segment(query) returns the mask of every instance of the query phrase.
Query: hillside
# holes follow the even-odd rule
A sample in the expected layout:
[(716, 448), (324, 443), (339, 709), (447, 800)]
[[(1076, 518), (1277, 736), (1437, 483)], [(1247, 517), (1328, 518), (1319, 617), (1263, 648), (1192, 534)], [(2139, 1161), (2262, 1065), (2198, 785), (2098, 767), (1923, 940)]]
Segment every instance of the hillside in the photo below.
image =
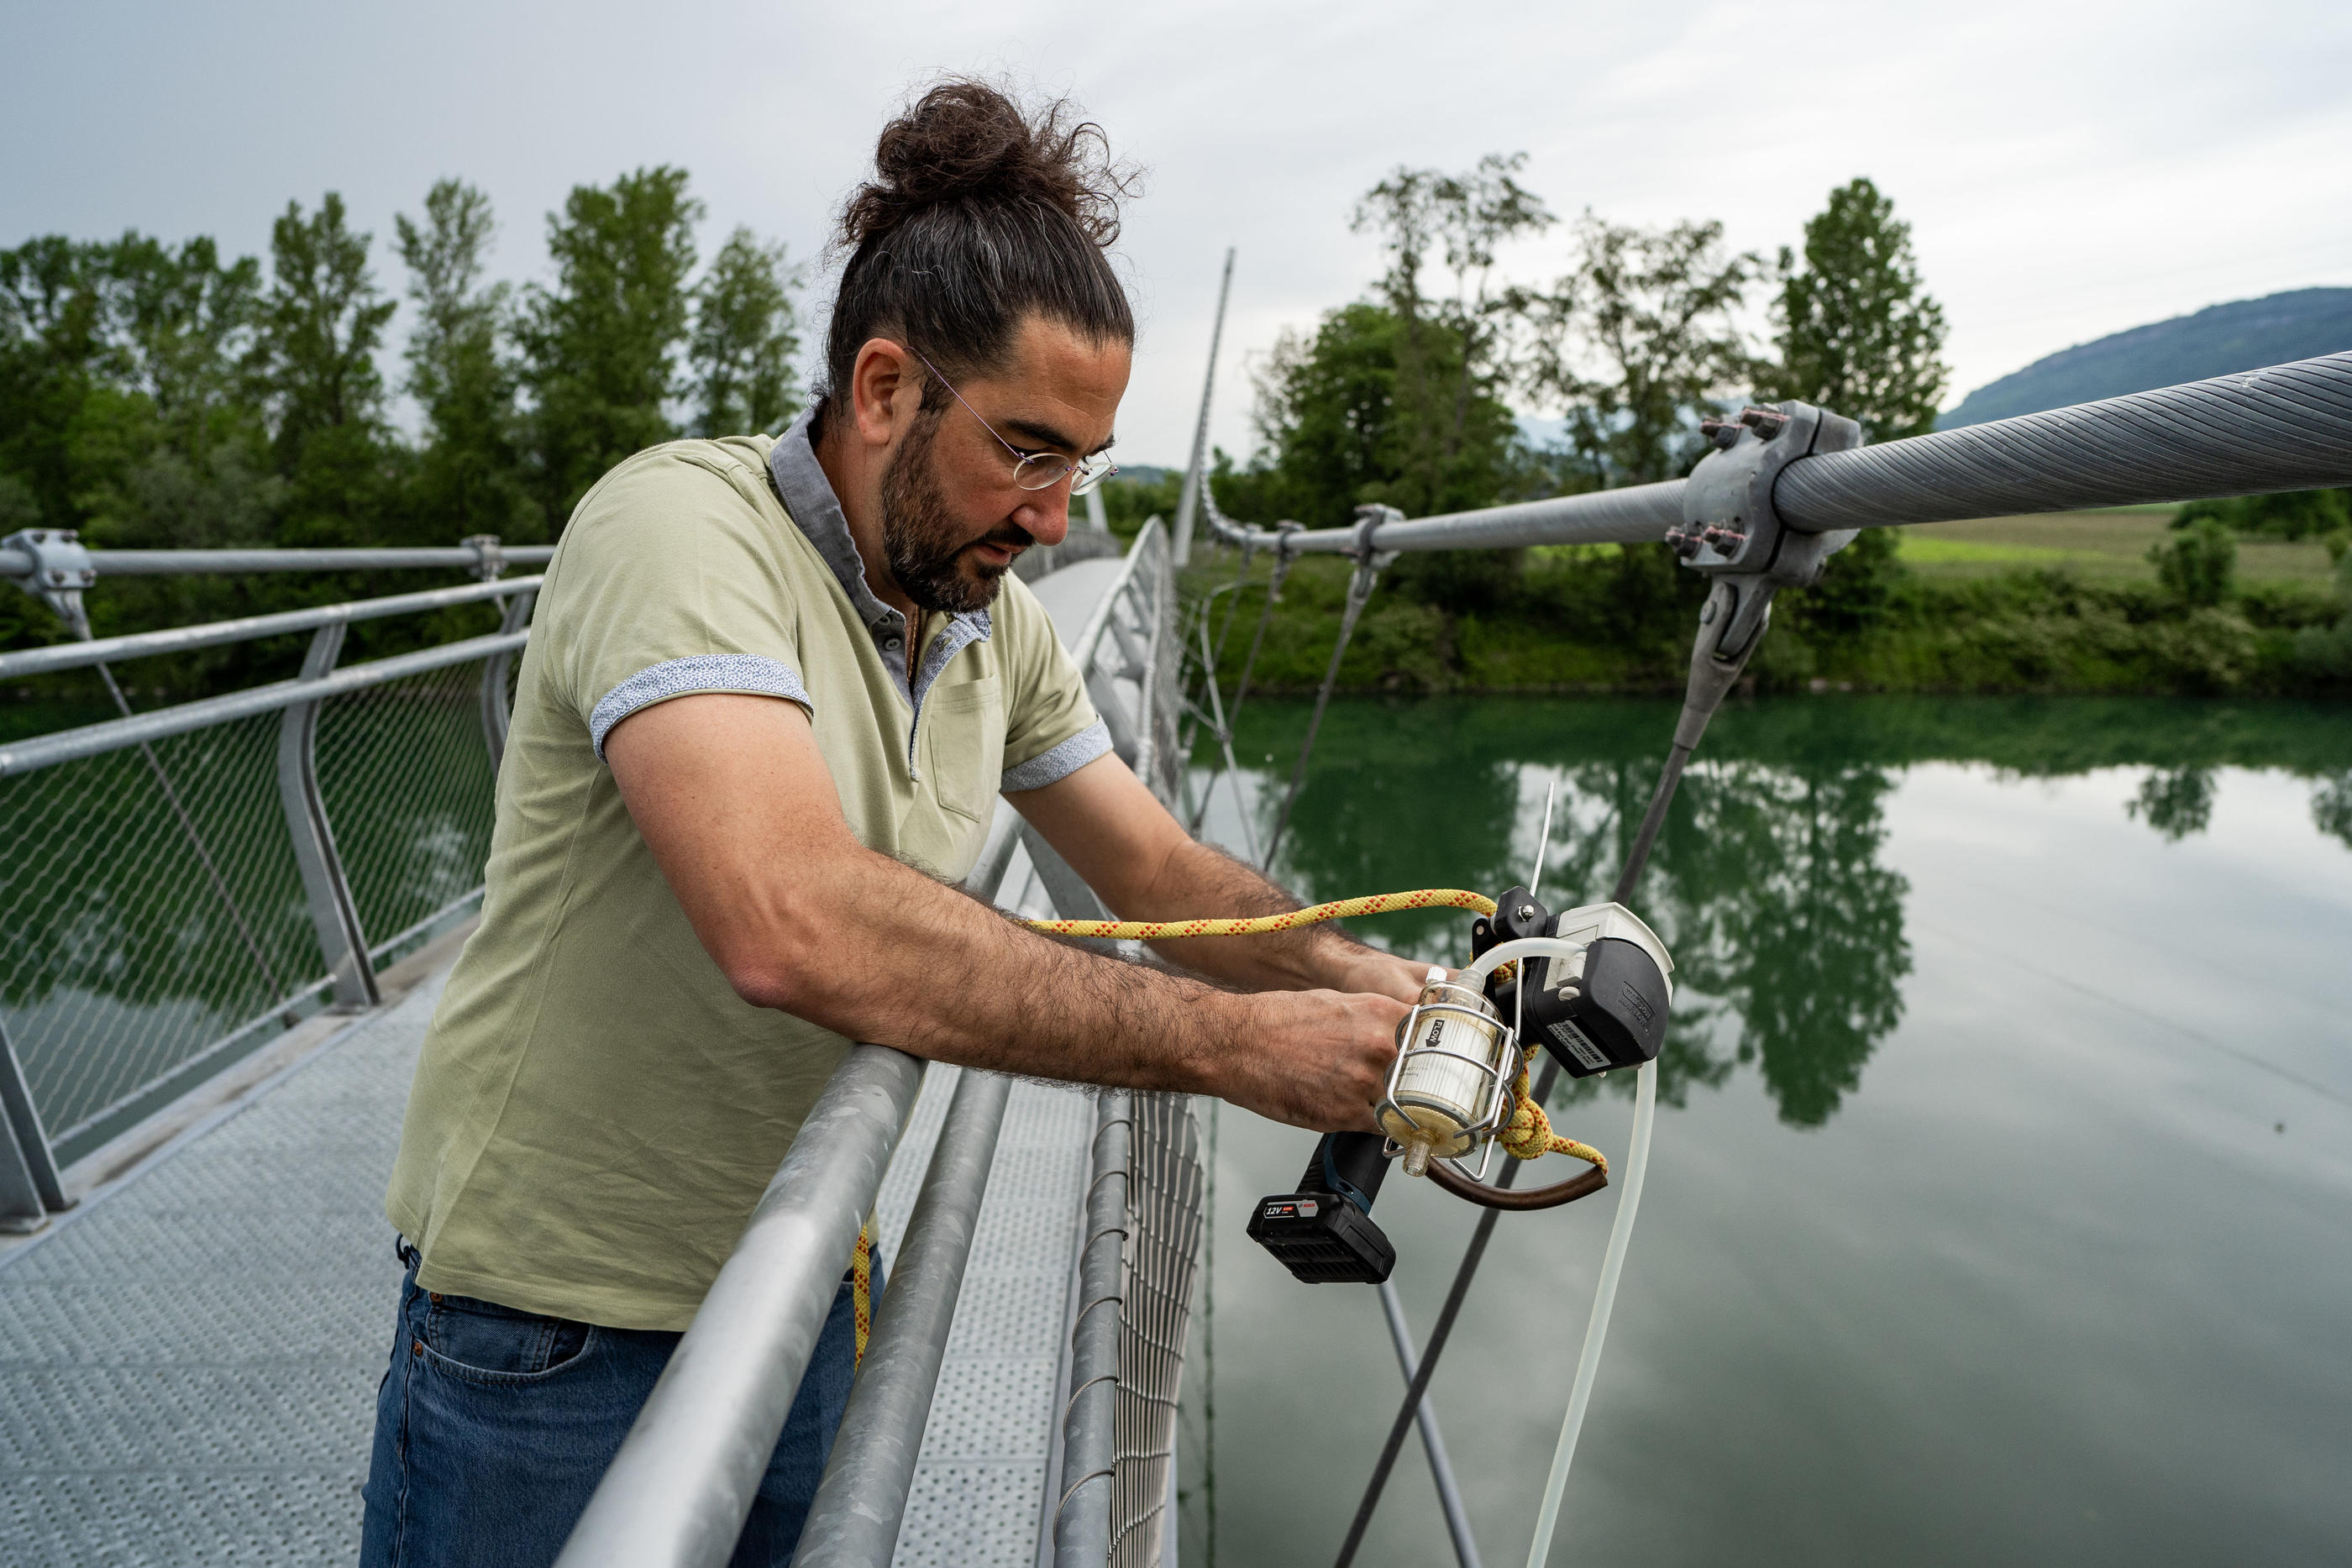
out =
[(2062, 350), (1978, 389), (1939, 419), (1938, 427), (1948, 429), (2352, 349), (2352, 287), (2312, 287), (2210, 307), (2192, 314), (2129, 329)]

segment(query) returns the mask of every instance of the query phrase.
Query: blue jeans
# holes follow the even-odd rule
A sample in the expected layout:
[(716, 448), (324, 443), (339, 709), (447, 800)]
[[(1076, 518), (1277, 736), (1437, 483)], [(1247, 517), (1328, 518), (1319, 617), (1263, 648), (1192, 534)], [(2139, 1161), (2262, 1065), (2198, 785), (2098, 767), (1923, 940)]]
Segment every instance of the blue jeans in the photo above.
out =
[[(681, 1336), (675, 1333), (618, 1329), (547, 1317), (470, 1298), (418, 1290), (413, 1252), (403, 1251), (411, 1263), (402, 1287), (390, 1365), (381, 1385), (371, 1466), (365, 1488), (362, 1568), (531, 1568), (553, 1563)], [(854, 1370), (855, 1328), (851, 1286), (843, 1282), (731, 1560), (734, 1568), (787, 1564), (791, 1560), (842, 1416)]]

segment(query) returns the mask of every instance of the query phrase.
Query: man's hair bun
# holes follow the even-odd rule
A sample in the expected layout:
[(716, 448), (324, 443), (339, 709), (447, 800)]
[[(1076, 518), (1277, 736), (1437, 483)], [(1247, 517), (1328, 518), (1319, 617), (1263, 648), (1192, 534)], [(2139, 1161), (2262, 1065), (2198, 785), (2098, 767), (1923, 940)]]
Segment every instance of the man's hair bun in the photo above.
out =
[(882, 131), (876, 150), (876, 177), (851, 196), (842, 218), (840, 241), (852, 248), (883, 237), (922, 209), (961, 201), (991, 204), (1039, 204), (1068, 216), (1097, 246), (1108, 247), (1119, 233), (1118, 204), (1136, 183), (1134, 172), (1114, 165), (1102, 127), (1077, 119), (1067, 99), (1054, 100), (1027, 112), (1003, 91), (983, 82), (958, 78), (936, 84)]
[[(1001, 365), (1024, 319), (1035, 314), (1061, 322), (1094, 342), (1134, 342), (1132, 308), (1106, 253), (1119, 233), (1119, 205), (1139, 181), (1133, 169), (1113, 162), (1105, 132), (1061, 99), (1025, 108), (1002, 89), (981, 81), (953, 78), (932, 86), (883, 131), (877, 147), (875, 174), (853, 193), (843, 213), (838, 247), (848, 252), (827, 329), (824, 389), (816, 415), (822, 428), (837, 393), (847, 387), (860, 346), (879, 337), (914, 347), (945, 377), (959, 378)], [(924, 407), (943, 410), (950, 395), (945, 383), (926, 380)]]

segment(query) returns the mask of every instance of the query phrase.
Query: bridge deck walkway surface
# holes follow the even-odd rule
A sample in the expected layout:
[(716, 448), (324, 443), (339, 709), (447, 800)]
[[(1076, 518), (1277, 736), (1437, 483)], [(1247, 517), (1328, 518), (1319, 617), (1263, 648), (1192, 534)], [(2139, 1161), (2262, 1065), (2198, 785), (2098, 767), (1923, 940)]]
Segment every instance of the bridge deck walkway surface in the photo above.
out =
[[(355, 1561), (375, 1392), (389, 1349), (400, 1270), (382, 1202), (418, 1051), (446, 966), (399, 1000), (346, 1030), (0, 1260), (0, 1564), (346, 1563)], [(1034, 1563), (1091, 1104), (1081, 1095), (1027, 1083), (1016, 1085), (897, 1558), (900, 1563)], [(882, 1251), (893, 1257), (955, 1073), (932, 1071), (881, 1197)]]

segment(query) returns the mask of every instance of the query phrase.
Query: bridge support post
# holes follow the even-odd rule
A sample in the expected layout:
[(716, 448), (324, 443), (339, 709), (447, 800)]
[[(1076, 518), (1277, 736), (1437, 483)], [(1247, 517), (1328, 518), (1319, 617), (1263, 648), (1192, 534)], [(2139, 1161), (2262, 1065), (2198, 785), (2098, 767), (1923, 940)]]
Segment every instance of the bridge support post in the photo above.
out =
[[(481, 719), (494, 775), (501, 766), (511, 717), (506, 687), (513, 655), (503, 652), (493, 655), (485, 662), (480, 689)], [(535, 591), (514, 595), (505, 601), (499, 633), (509, 634), (521, 630), (529, 620), (536, 596)]]
[(48, 1140), (4, 1023), (0, 1021), (0, 1232), (25, 1234), (41, 1228), (48, 1216), (69, 1207)]
[[(319, 787), (316, 764), (316, 738), (320, 702), (313, 701), (289, 706), (281, 718), (278, 766), (281, 803), (320, 951), (334, 982), (334, 1005), (338, 1010), (359, 1011), (377, 1006), (381, 999), (362, 927)], [(319, 680), (331, 672), (339, 657), (346, 627), (333, 622), (316, 632), (301, 672), (302, 680)]]

